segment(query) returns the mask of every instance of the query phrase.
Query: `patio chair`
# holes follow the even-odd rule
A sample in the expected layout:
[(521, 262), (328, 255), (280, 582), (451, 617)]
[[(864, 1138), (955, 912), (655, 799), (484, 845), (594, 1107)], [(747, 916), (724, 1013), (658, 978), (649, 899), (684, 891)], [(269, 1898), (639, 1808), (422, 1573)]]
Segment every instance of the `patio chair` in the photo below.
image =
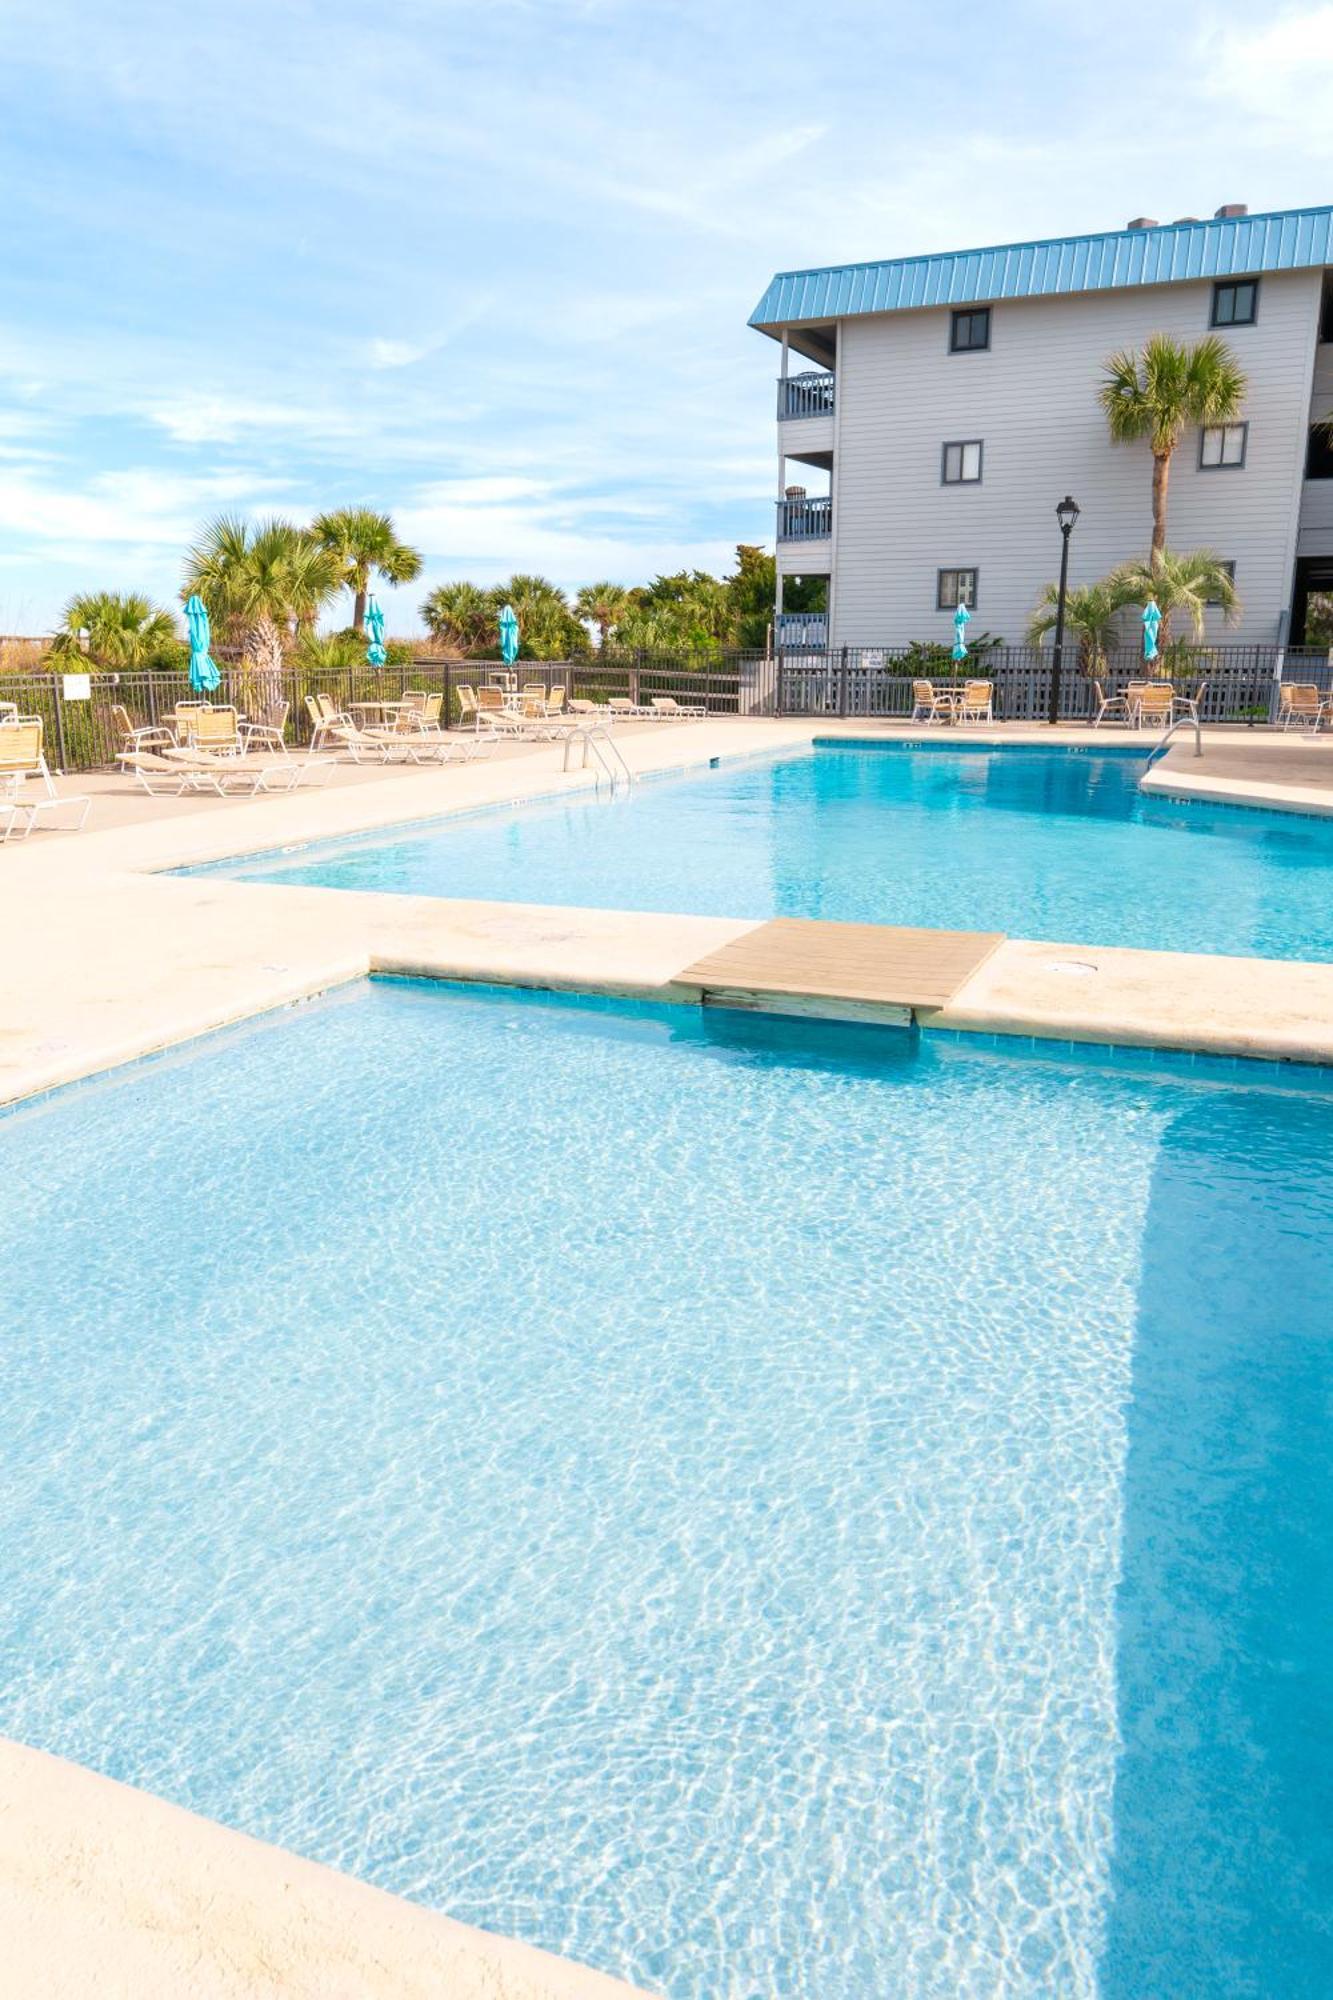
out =
[(708, 716), (706, 706), (688, 706), (680, 704), (674, 697), (655, 697), (651, 699), (651, 708), (656, 718), (671, 721), (704, 719)]
[(504, 712), (507, 705), (504, 689), (497, 685), (489, 684), (477, 689), (477, 721), (486, 716), (493, 716)]
[(1296, 725), (1309, 729), (1312, 734), (1318, 731), (1324, 715), (1332, 705), (1317, 685), (1281, 682), (1279, 686), (1279, 726), (1285, 731)]
[[(6, 816), (0, 839), (7, 840), (13, 835), (25, 840), (42, 813), (53, 814), (63, 810), (77, 815), (69, 830), (81, 831), (92, 803), (88, 795), (61, 795), (56, 789), (43, 753), (43, 718), (18, 714), (14, 719), (0, 721), (0, 811)], [(35, 795), (28, 794), (24, 787), (35, 786)]]
[(175, 747), (175, 737), (165, 724), (135, 725), (124, 704), (112, 703), (110, 710), (111, 723), (120, 750), (159, 747)]
[(1199, 708), (1209, 684), (1206, 678), (1200, 681), (1192, 694), (1174, 693), (1172, 705), (1172, 721), (1184, 717), (1196, 723), (1199, 721)]
[(177, 743), (183, 745), (187, 740), (195, 716), (209, 705), (201, 701), (185, 700), (175, 703), (173, 719), (173, 732)]
[(239, 756), (244, 748), (240, 732), (240, 724), (237, 710), (231, 706), (215, 707), (205, 705), (186, 714), (179, 747), (187, 748), (219, 758)]
[(1166, 728), (1173, 719), (1174, 705), (1176, 698), (1173, 686), (1167, 681), (1151, 681), (1137, 684), (1133, 710), (1135, 728), (1157, 723)]
[(546, 704), (548, 714), (558, 714), (565, 709), (567, 693), (566, 687), (562, 684), (555, 684), (550, 688)]
[(329, 695), (322, 693), (310, 693), (305, 696), (305, 706), (313, 727), (311, 750), (316, 753), (325, 747), (326, 740), (338, 730), (355, 728), (351, 716), (339, 708)]
[(16, 703), (5, 701), (0, 701), (0, 721), (17, 721), (19, 711)]
[(954, 712), (954, 698), (950, 692), (937, 692), (931, 680), (913, 680), (913, 698), (914, 704), (910, 719), (911, 723), (922, 719), (928, 726), (942, 719), (952, 720)]
[(957, 707), (957, 718), (960, 723), (975, 722), (992, 723), (994, 719), (993, 710), (993, 684), (989, 679), (966, 680)]
[(1128, 690), (1106, 694), (1101, 683), (1095, 680), (1091, 683), (1095, 710), (1091, 727), (1096, 728), (1106, 719), (1122, 721), (1127, 725), (1132, 722)]
[(262, 710), (258, 718), (241, 718), (238, 727), (240, 746), (243, 751), (250, 751), (257, 743), (279, 754), (286, 754), (285, 729), (290, 707), (286, 700), (269, 702)]
[(459, 683), (456, 690), (459, 710), (459, 726), (466, 728), (470, 721), (475, 729), (479, 724), (479, 710), (477, 694), (474, 685)]

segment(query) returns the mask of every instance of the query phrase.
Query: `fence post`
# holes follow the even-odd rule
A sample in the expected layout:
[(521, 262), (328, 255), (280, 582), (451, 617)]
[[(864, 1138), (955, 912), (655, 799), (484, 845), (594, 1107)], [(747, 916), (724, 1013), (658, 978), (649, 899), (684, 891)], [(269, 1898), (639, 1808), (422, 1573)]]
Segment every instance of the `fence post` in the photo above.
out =
[(67, 756), (64, 723), (64, 713), (62, 689), (64, 676), (58, 671), (53, 674), (53, 689), (58, 761), (60, 770), (64, 772), (67, 766)]
[(846, 718), (848, 710), (849, 649), (845, 646), (840, 650), (839, 667), (838, 711), (839, 718)]

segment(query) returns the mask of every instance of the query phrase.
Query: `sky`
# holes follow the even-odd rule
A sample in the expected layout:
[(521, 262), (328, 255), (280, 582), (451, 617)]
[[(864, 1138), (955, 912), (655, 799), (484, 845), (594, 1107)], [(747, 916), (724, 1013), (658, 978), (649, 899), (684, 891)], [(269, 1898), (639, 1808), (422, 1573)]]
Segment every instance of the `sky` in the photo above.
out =
[(435, 583), (537, 570), (567, 588), (693, 566), (725, 571), (737, 541), (773, 541), (775, 347), (745, 325), (772, 271), (1121, 226), (1139, 212), (1166, 220), (1242, 200), (1256, 209), (1315, 204), (1333, 196), (1333, 4), (1263, 14), (1251, 4), (1082, 6), (1034, 0), (893, 4), (893, 0), (443, 0), (80, 0), (0, 0), (6, 62), (0, 75), (0, 633), (48, 631), (76, 589), (138, 589), (175, 603), (187, 544), (220, 511), (306, 517), (341, 503), (383, 507), (427, 558), (420, 582), (383, 595), (392, 633), (420, 631), (419, 601)]

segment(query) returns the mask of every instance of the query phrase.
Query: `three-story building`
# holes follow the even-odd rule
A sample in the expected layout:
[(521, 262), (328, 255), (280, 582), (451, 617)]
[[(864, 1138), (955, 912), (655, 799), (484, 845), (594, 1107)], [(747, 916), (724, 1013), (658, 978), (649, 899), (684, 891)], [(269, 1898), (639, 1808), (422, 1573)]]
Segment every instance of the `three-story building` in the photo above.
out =
[[(1070, 583), (1089, 582), (1148, 548), (1151, 524), (1149, 447), (1111, 444), (1098, 395), (1108, 357), (1158, 331), (1189, 342), (1212, 330), (1223, 335), (1249, 380), (1240, 422), (1186, 435), (1173, 459), (1169, 491), (1169, 546), (1211, 549), (1233, 567), (1242, 616), (1226, 629), (1219, 609), (1209, 613), (1210, 637), (1231, 642), (1302, 643), (1310, 594), (1333, 589), (1333, 443), (1321, 424), (1333, 411), (1333, 206), (1255, 215), (1230, 205), (1211, 218), (1160, 225), (1143, 217), (1117, 232), (777, 274), (750, 321), (779, 344), (777, 553), (779, 634), (789, 645), (890, 646), (949, 636), (957, 603), (970, 606), (973, 628), (1017, 643), (1060, 558), (1055, 503), (1072, 493), (1082, 509), (1071, 547)], [(783, 613), (783, 588), (792, 577), (828, 579), (825, 615)]]

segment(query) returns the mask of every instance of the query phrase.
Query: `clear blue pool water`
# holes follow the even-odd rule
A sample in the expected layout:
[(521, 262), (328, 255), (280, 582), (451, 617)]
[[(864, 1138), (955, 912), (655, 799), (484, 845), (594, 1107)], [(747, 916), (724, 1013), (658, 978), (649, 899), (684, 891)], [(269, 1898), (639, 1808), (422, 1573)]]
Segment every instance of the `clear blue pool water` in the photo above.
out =
[(1243, 1086), (1231, 1070), (1133, 1067), (678, 1011), (617, 1011), (382, 985), (348, 992), (0, 1121), (7, 1315), (0, 1526), (0, 1728), (477, 1922), (570, 1953), (679, 1999), (868, 2000), (892, 1995), (1323, 1996), (1333, 1989), (1333, 1668), (1328, 1645), (1333, 1509), (1328, 1467), (1333, 1331), (1333, 1110), (1327, 1088)]
[(902, 750), (875, 748), (749, 762), (638, 787), (628, 800), (538, 805), (227, 866), (226, 873), (248, 879), (458, 897), (761, 917), (775, 914), (1005, 932), (1029, 939), (1309, 959), (1333, 958), (1333, 822), (1247, 809), (1186, 804), (1139, 793), (1142, 758), (1122, 752)]

